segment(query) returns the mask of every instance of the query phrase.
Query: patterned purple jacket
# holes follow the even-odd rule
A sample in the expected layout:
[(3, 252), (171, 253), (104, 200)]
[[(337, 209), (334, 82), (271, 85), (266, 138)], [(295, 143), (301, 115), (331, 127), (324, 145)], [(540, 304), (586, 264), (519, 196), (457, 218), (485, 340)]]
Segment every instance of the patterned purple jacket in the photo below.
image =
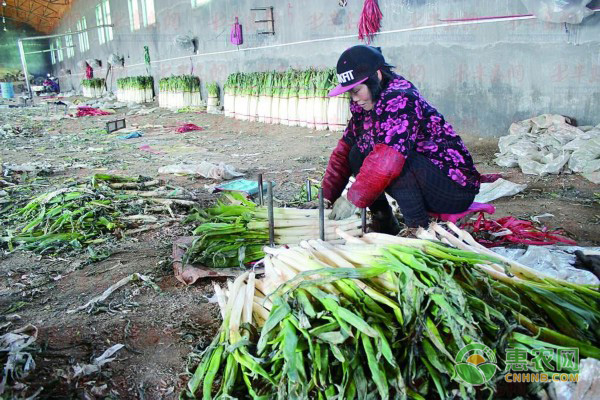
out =
[(450, 124), (446, 122), (443, 116), (422, 97), (414, 85), (401, 76), (394, 74), (395, 79), (389, 83), (371, 111), (365, 111), (355, 103), (351, 102), (352, 117), (343, 136), (344, 141), (352, 147), (355, 143), (362, 154), (370, 153), (376, 143), (386, 144), (408, 158), (413, 150), (425, 156), (454, 181), (467, 189), (478, 190), (480, 185), (480, 176), (475, 167), (471, 156), (462, 140)]

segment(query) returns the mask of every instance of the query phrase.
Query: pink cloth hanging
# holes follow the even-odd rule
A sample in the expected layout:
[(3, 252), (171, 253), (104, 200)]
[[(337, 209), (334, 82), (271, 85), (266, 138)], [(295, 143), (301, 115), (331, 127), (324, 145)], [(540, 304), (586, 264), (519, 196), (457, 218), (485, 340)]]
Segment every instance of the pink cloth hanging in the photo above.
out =
[(235, 22), (231, 30), (230, 39), (231, 43), (235, 45), (239, 45), (243, 44), (243, 39), (242, 26), (238, 21), (238, 17), (235, 17)]
[(93, 79), (93, 69), (90, 65), (86, 63), (86, 70), (85, 75), (86, 73), (86, 79)]

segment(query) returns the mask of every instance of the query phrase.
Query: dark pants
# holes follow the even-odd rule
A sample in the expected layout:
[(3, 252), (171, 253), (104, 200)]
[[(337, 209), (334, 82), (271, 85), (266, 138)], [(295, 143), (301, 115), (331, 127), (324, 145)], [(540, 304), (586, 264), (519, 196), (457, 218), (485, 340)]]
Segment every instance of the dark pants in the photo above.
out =
[[(463, 212), (472, 204), (477, 191), (463, 188), (452, 180), (424, 156), (414, 151), (409, 153), (400, 176), (396, 179), (385, 189), (386, 193), (396, 200), (408, 227), (416, 227), (420, 226), (427, 227), (429, 220), (428, 212), (453, 214)], [(353, 174), (357, 175), (367, 154), (361, 154), (357, 146), (353, 146), (349, 155), (349, 161)], [(371, 212), (391, 212), (391, 207), (383, 193), (373, 203), (369, 208)]]

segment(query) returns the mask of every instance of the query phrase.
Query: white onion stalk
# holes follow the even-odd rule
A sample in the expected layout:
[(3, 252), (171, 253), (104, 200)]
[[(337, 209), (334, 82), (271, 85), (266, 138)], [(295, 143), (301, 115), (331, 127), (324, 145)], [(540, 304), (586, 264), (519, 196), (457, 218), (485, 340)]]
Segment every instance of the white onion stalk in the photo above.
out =
[(233, 80), (235, 75), (230, 75), (227, 80), (224, 86), (224, 94), (223, 98), (224, 116), (232, 118), (234, 115), (234, 94), (235, 92)]
[(299, 100), (297, 91), (297, 87), (291, 90), (295, 90), (295, 93), (290, 93), (288, 100), (288, 105), (287, 109), (288, 117), (288, 126), (298, 126), (299, 122), (298, 119), (298, 102)]
[(299, 94), (297, 112), (298, 122), (298, 126), (302, 127), (306, 127), (307, 125), (307, 114), (306, 116), (307, 102), (306, 91), (302, 92), (302, 88), (300, 96)]
[(289, 126), (289, 114), (288, 110), (290, 86), (291, 80), (291, 71), (284, 72), (281, 84), (281, 88), (279, 106), (279, 111), (280, 119), (279, 123), (283, 125)]

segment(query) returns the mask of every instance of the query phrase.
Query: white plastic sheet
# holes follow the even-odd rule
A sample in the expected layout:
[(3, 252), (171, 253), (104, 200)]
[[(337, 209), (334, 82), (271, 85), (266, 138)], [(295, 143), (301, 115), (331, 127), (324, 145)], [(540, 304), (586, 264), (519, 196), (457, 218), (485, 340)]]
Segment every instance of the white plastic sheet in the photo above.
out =
[(534, 118), (513, 123), (509, 130), (509, 135), (499, 138), (499, 151), (495, 160), (498, 165), (506, 167), (520, 167), (523, 173), (544, 176), (548, 174), (553, 174), (577, 172), (594, 182), (596, 173), (600, 170), (600, 124), (595, 127), (587, 127), (583, 129), (570, 125), (565, 117), (559, 115), (545, 114)]
[(489, 183), (482, 183), (479, 192), (473, 201), (483, 203), (488, 203), (502, 197), (512, 196), (524, 190), (528, 186), (525, 184), (517, 184), (501, 178), (493, 182)]
[(498, 247), (490, 249), (495, 252), (553, 277), (580, 284), (600, 284), (600, 280), (591, 272), (573, 267), (576, 259), (574, 252), (577, 250), (586, 250), (599, 251), (600, 247), (585, 248), (577, 246), (528, 246), (527, 250)]
[(85, 376), (90, 375), (99, 371), (104, 364), (114, 361), (117, 357), (112, 357), (115, 353), (124, 348), (124, 344), (115, 344), (104, 352), (102, 355), (94, 359), (92, 364), (78, 364), (74, 366), (74, 377)]
[(580, 369), (577, 383), (569, 382), (552, 382), (547, 389), (550, 400), (596, 400), (600, 398), (600, 360), (591, 358), (587, 358), (580, 361)]
[(537, 18), (548, 22), (577, 24), (581, 23), (584, 18), (592, 14), (592, 10), (586, 7), (592, 0), (522, 0), (524, 4), (530, 12), (534, 14)]
[(221, 180), (224, 179), (228, 180), (237, 177), (245, 175), (237, 171), (236, 171), (234, 167), (228, 164), (220, 163), (217, 165), (203, 160), (200, 164), (177, 164), (169, 165), (159, 168), (158, 173), (185, 174), (200, 175), (206, 178), (217, 179)]

